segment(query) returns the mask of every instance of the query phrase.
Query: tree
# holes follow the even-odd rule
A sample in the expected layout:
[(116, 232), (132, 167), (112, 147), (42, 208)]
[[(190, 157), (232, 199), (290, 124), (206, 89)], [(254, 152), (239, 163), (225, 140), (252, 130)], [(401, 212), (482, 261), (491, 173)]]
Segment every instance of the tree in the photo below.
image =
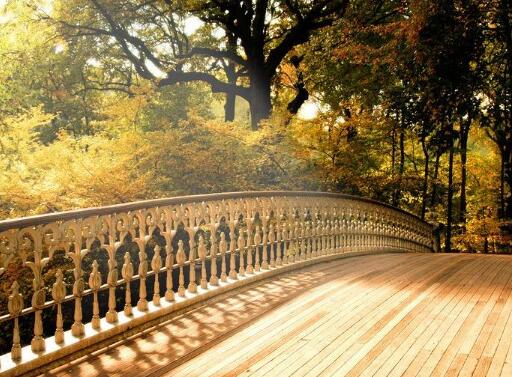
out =
[(501, 160), (500, 199), (500, 208), (499, 215), (501, 219), (509, 223), (507, 232), (512, 235), (512, 21), (512, 6), (509, 1), (498, 0), (494, 1), (486, 1), (481, 5), (487, 22), (483, 25), (485, 36), (485, 52), (483, 62), (485, 66), (485, 76), (484, 95), (486, 100), (485, 113), (483, 123), (487, 128), (489, 136), (496, 144), (500, 152)]
[[(286, 0), (252, 0), (236, 1), (228, 0), (179, 2), (154, 0), (150, 1), (127, 0), (112, 2), (100, 0), (61, 2), (56, 20), (62, 27), (63, 34), (69, 38), (93, 38), (107, 47), (104, 52), (114, 47), (116, 57), (122, 55), (125, 60), (118, 63), (125, 66), (128, 62), (142, 78), (154, 81), (160, 86), (172, 85), (177, 83), (198, 81), (207, 83), (213, 92), (239, 96), (249, 101), (253, 128), (257, 128), (259, 122), (270, 115), (272, 108), (271, 100), (273, 80), (282, 62), (293, 49), (308, 41), (313, 33), (332, 24), (344, 16), (350, 0), (322, 0), (316, 1)], [(192, 15), (211, 25), (215, 25), (224, 31), (223, 43), (212, 46), (196, 41), (184, 32), (184, 24)], [(223, 65), (229, 67), (230, 63), (236, 65), (237, 79), (224, 78)]]

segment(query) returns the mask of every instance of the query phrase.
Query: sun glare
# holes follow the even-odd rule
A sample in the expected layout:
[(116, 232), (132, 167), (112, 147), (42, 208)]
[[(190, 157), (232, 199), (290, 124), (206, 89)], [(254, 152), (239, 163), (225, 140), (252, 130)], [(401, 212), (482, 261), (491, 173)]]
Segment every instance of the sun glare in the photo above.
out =
[(308, 101), (303, 104), (299, 110), (298, 115), (300, 119), (307, 120), (311, 120), (317, 117), (319, 111), (319, 107), (317, 103), (312, 101)]

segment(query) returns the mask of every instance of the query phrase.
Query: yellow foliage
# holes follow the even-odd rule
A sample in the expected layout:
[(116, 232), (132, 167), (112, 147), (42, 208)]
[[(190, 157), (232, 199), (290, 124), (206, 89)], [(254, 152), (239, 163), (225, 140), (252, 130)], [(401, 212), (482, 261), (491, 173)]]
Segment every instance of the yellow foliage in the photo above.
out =
[(147, 196), (147, 183), (152, 172), (140, 170), (135, 162), (146, 154), (148, 147), (135, 132), (127, 132), (115, 139), (102, 134), (75, 139), (62, 132), (59, 139), (50, 145), (44, 145), (38, 142), (36, 130), (38, 126), (51, 121), (52, 115), (42, 113), (41, 108), (35, 108), (25, 115), (6, 120), (0, 140), (2, 155), (1, 163), (2, 173), (0, 177), (1, 217), (8, 217), (34, 214), (81, 207), (101, 205), (129, 201)]

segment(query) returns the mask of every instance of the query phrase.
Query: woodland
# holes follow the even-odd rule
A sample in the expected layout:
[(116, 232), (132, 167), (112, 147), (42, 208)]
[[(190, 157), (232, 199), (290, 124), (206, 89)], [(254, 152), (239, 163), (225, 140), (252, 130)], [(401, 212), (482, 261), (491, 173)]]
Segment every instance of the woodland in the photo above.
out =
[(43, 213), (177, 195), (250, 190), (318, 190), (347, 193), (377, 199), (412, 212), (438, 226), (445, 251), (474, 252), (510, 252), (512, 212), (512, 4), (505, 0), (150, 0), (0, 0), (0, 219), (4, 219)]

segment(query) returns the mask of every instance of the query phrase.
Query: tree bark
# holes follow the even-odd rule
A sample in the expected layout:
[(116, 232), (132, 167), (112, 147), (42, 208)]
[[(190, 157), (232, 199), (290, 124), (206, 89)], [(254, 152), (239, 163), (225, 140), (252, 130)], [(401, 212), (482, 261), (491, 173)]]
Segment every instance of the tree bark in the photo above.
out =
[(422, 193), (421, 220), (425, 220), (428, 191), (429, 166), (430, 158), (427, 145), (424, 137), (422, 137), (421, 142), (422, 147), (425, 159), (424, 168), (423, 188)]
[(499, 213), (498, 215), (499, 219), (503, 219), (505, 216), (505, 183), (504, 166), (505, 155), (501, 147), (500, 156), (501, 160), (500, 169), (500, 194), (499, 192), (500, 200), (500, 206)]
[(255, 69), (250, 74), (250, 98), (249, 102), (251, 117), (251, 124), (253, 129), (258, 129), (260, 121), (270, 117), (272, 107), (271, 104), (271, 77), (265, 73), (262, 69)]
[[(224, 119), (226, 122), (230, 122), (234, 121), (235, 117), (236, 95), (235, 91), (231, 91), (227, 90), (225, 96), (224, 115)], [(235, 85), (237, 80), (234, 63), (229, 63), (225, 68), (226, 75), (229, 83)]]
[(505, 219), (508, 221), (512, 221), (512, 146), (507, 144), (504, 148), (503, 169), (504, 181), (506, 186), (505, 191), (507, 191), (504, 199), (505, 205)]
[(236, 95), (233, 93), (228, 93), (230, 92), (226, 93), (224, 109), (224, 119), (226, 122), (230, 122), (234, 121), (235, 117)]
[(438, 184), (437, 183), (439, 173), (439, 169), (440, 159), (441, 156), (439, 151), (437, 151), (435, 160), (434, 165), (434, 172), (432, 180), (432, 189), (430, 205), (432, 207), (436, 204), (437, 188)]
[(451, 252), (451, 246), (452, 226), (453, 218), (452, 214), (453, 210), (453, 194), (454, 190), (453, 185), (453, 164), (454, 150), (453, 129), (453, 125), (451, 125), (450, 132), (450, 136), (449, 160), (448, 183), (447, 206), (447, 222), (446, 233), (445, 248), (445, 252)]
[(309, 92), (306, 88), (303, 74), (300, 68), (300, 64), (304, 57), (294, 55), (296, 56), (292, 56), (290, 60), (295, 69), (297, 73), (297, 78), (296, 83), (293, 85), (297, 92), (294, 99), (288, 103), (287, 108), (290, 113), (294, 115), (298, 112), (303, 103), (308, 100), (309, 96)]
[(462, 224), (462, 230), (465, 234), (466, 217), (467, 207), (466, 192), (467, 170), (467, 145), (469, 133), (470, 125), (471, 124), (470, 120), (465, 121), (461, 120), (460, 129), (460, 150), (461, 172), (461, 182), (460, 205), (460, 215), (459, 219)]
[(398, 186), (395, 191), (393, 199), (393, 206), (398, 207), (400, 200), (402, 188), (403, 174), (405, 170), (405, 132), (404, 128), (403, 119), (401, 119), (400, 122), (399, 146), (400, 152), (400, 157), (398, 175)]
[(391, 159), (392, 157), (391, 169), (392, 177), (394, 178), (396, 167), (396, 122), (393, 122), (392, 137), (392, 146)]

